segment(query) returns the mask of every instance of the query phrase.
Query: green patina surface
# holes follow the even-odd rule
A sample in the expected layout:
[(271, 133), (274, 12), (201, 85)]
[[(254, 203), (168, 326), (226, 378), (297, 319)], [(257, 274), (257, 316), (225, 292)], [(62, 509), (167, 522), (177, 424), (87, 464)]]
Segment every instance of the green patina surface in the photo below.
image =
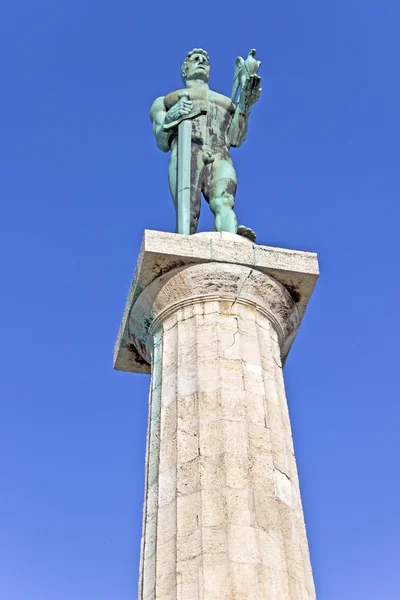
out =
[(210, 90), (208, 83), (210, 76), (210, 62), (206, 50), (196, 48), (187, 55), (181, 69), (181, 77), (184, 87), (156, 99), (151, 107), (150, 116), (157, 145), (164, 152), (172, 152), (168, 174), (170, 190), (177, 216), (176, 233), (189, 234), (196, 233), (200, 214), (201, 196), (205, 198), (215, 216), (214, 227), (216, 231), (238, 233), (254, 240), (256, 235), (250, 228), (238, 225), (234, 209), (237, 181), (237, 177), (230, 155), (230, 148), (240, 146), (246, 138), (250, 113), (261, 92), (258, 70), (261, 63), (255, 60), (255, 50), (251, 50), (246, 60), (240, 57), (236, 58), (231, 98)]

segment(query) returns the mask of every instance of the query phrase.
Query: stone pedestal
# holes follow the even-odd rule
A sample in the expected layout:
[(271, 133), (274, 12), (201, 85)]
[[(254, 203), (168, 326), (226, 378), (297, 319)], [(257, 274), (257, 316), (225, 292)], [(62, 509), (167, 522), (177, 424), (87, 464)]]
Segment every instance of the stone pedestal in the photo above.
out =
[(137, 372), (151, 372), (146, 479), (139, 591), (139, 600), (312, 600), (315, 596), (282, 371), (282, 358), (286, 357), (295, 336), (318, 274), (316, 254), (261, 247), (234, 235), (213, 233), (182, 236), (157, 232), (146, 232), (138, 265), (116, 346), (115, 368)]

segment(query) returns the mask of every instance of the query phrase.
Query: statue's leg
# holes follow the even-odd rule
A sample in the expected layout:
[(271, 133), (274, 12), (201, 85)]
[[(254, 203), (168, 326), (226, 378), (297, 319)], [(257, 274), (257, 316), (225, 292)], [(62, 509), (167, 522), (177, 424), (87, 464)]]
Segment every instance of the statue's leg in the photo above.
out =
[(203, 181), (203, 192), (206, 199), (209, 203), (211, 209), (215, 216), (215, 220), (214, 227), (216, 231), (224, 231), (233, 233), (237, 233), (237, 220), (234, 211), (234, 202), (237, 186), (237, 177), (232, 162), (228, 159), (224, 159), (216, 157), (214, 162), (206, 166), (207, 173)]
[[(191, 188), (190, 211), (190, 233), (192, 234), (196, 233), (200, 213), (201, 199), (201, 186), (200, 181), (202, 173), (202, 170), (204, 166), (201, 153), (197, 147), (192, 147), (191, 174)], [(178, 201), (177, 176), (177, 168), (178, 164), (177, 155), (177, 146), (172, 149), (168, 175), (169, 181), (169, 186), (175, 209), (176, 215), (177, 217)], [(178, 229), (176, 220), (176, 231)]]
[(192, 144), (191, 165), (191, 189), (190, 212), (190, 234), (195, 234), (197, 230), (200, 213), (201, 203), (201, 181), (204, 165), (201, 148), (194, 144)]
[(171, 149), (171, 156), (168, 174), (170, 192), (174, 205), (176, 217), (176, 227), (175, 231), (178, 231), (178, 201), (177, 178), (177, 145)]

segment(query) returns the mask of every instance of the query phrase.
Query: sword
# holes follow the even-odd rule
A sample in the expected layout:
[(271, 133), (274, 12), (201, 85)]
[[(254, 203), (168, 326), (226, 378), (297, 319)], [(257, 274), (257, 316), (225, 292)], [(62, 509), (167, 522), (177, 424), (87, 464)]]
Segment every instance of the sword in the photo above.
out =
[[(207, 106), (205, 102), (200, 102), (197, 106), (193, 108), (190, 114), (182, 117), (171, 123), (164, 125), (163, 130), (167, 132), (178, 126), (178, 145), (177, 184), (177, 221), (176, 230), (178, 234), (190, 235), (190, 202), (191, 180), (191, 139), (192, 125), (191, 120), (199, 115), (207, 113)], [(186, 97), (190, 99), (189, 92), (184, 90), (178, 93), (178, 98)]]
[[(191, 141), (192, 123), (190, 119), (186, 119), (181, 121), (178, 127), (178, 154), (177, 177), (177, 233), (185, 235), (190, 235), (190, 209), (191, 175)], [(184, 91), (179, 94), (179, 98), (186, 97), (189, 99), (189, 93)]]

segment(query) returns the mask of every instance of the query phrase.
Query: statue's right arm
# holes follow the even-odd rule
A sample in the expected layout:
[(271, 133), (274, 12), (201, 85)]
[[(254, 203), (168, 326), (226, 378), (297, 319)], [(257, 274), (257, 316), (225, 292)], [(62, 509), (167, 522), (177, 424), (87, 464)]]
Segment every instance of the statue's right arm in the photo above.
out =
[(155, 136), (157, 145), (160, 150), (167, 152), (170, 150), (170, 146), (171, 132), (164, 132), (163, 128), (165, 121), (165, 117), (167, 113), (167, 110), (164, 104), (164, 97), (158, 97), (154, 102), (150, 110), (150, 118), (152, 122), (152, 127), (154, 136)]

